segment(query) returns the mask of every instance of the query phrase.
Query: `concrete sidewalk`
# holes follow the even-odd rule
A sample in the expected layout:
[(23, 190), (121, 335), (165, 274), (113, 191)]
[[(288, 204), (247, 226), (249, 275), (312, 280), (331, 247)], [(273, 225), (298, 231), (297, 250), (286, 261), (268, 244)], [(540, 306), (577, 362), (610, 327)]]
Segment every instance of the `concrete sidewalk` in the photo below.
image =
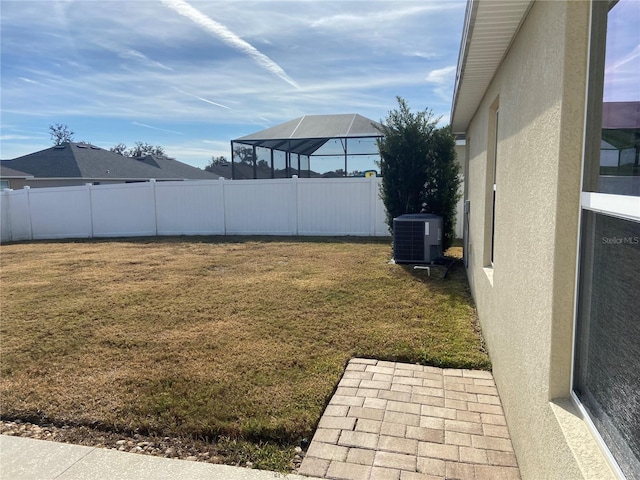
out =
[(298, 475), (283, 475), (272, 472), (199, 462), (163, 458), (119, 451), (4, 435), (0, 435), (0, 479), (5, 480), (176, 480), (271, 480), (275, 479), (298, 480), (309, 480)]
[(520, 476), (497, 390), (491, 373), (485, 371), (450, 369), (363, 359), (352, 359), (320, 421), (299, 473), (323, 478), (353, 480), (519, 480)]

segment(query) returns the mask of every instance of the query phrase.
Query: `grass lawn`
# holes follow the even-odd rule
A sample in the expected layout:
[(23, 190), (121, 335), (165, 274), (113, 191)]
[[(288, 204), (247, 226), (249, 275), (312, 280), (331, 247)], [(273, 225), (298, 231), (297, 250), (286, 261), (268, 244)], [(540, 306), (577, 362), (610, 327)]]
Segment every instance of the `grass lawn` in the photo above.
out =
[[(389, 240), (272, 238), (185, 237), (98, 241), (37, 242), (1, 245), (0, 397), (3, 417), (91, 426), (110, 431), (146, 433), (214, 440), (220, 436), (289, 446), (311, 434), (350, 357), (359, 356), (453, 367), (488, 368), (490, 364), (475, 326), (475, 311), (461, 263), (444, 280), (442, 267), (429, 278), (425, 272), (387, 263), (392, 255)], [(459, 256), (459, 248), (448, 253)]]

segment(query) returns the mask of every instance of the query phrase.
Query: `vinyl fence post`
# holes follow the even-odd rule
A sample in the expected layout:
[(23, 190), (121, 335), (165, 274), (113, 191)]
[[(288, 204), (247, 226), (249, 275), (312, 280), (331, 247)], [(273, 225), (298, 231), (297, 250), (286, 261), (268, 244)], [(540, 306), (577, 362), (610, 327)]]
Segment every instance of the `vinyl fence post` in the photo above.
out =
[(298, 230), (300, 210), (300, 204), (298, 196), (299, 196), (299, 191), (298, 175), (292, 175), (291, 181), (293, 182), (294, 201), (295, 213), (295, 223), (293, 231), (293, 234), (297, 236), (299, 235), (299, 230)]
[(29, 186), (24, 186), (24, 190), (26, 191), (27, 203), (27, 211), (29, 219), (29, 239), (33, 241), (33, 229), (32, 216), (30, 200), (30, 191), (31, 187)]
[(152, 189), (153, 199), (153, 205), (154, 223), (154, 227), (155, 235), (157, 238), (158, 234), (158, 221), (157, 208), (156, 185), (156, 179), (150, 179), (150, 188)]
[(222, 204), (222, 209), (223, 229), (223, 235), (227, 236), (226, 203), (226, 199), (225, 178), (221, 176), (219, 178), (221, 192)]
[(13, 189), (4, 189), (0, 194), (6, 198), (2, 202), (6, 202), (7, 206), (6, 206), (5, 210), (7, 214), (4, 223), (8, 231), (8, 241), (13, 241), (13, 233), (11, 223), (12, 214), (11, 213), (11, 206), (12, 204), (10, 200), (11, 196), (9, 192), (13, 192)]
[(370, 193), (369, 200), (369, 232), (370, 236), (376, 236), (376, 217), (377, 195), (377, 176), (373, 176), (369, 178)]
[(88, 199), (89, 217), (89, 238), (93, 238), (94, 234), (93, 208), (92, 203), (92, 187), (93, 187), (92, 183), (85, 183), (86, 187)]

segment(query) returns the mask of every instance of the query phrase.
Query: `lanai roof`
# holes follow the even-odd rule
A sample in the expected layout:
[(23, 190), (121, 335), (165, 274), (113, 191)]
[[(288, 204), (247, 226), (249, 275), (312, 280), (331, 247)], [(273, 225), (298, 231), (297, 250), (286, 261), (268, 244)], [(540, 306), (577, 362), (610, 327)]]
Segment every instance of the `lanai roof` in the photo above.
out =
[(334, 114), (332, 115), (306, 115), (273, 127), (233, 140), (233, 143), (252, 145), (277, 150), (287, 151), (302, 155), (311, 155), (329, 140), (336, 138), (356, 138), (379, 137), (383, 135), (376, 127), (379, 123), (358, 114)]

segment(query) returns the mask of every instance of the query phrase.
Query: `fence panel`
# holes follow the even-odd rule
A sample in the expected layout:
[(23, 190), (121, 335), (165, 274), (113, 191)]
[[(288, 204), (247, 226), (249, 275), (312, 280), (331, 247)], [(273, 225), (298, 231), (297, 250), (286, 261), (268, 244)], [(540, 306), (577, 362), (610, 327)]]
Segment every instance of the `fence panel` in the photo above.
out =
[(87, 238), (92, 236), (91, 219), (90, 186), (85, 186), (50, 188), (38, 188), (30, 190), (30, 203), (32, 234), (32, 239), (63, 238)]
[(375, 185), (370, 179), (338, 179), (334, 180), (322, 179), (303, 179), (299, 181), (298, 198), (298, 231), (300, 235), (350, 235), (367, 236), (372, 235), (372, 210), (370, 202), (370, 191)]
[(268, 180), (236, 180), (225, 183), (225, 205), (226, 233), (233, 235), (297, 235), (296, 199), (297, 179)]
[(223, 181), (207, 181), (181, 182), (157, 182), (155, 189), (157, 228), (158, 235), (223, 235), (225, 231), (224, 204), (224, 192), (225, 186)]
[(31, 215), (29, 205), (29, 197), (30, 189), (24, 187), (24, 189), (12, 191), (7, 191), (7, 201), (10, 211), (9, 216), (9, 230), (11, 233), (11, 240), (15, 241), (24, 240), (28, 240), (32, 238), (31, 227)]
[(371, 202), (374, 207), (373, 232), (373, 236), (390, 236), (389, 228), (386, 222), (386, 208), (381, 198), (380, 193), (382, 178), (376, 178), (375, 185), (375, 190), (371, 192)]
[(151, 236), (156, 235), (156, 227), (154, 197), (155, 181), (142, 183), (101, 185), (91, 187), (91, 201), (93, 216), (93, 234), (97, 237), (106, 237)]
[(28, 189), (0, 192), (1, 241), (55, 238), (179, 235), (330, 235), (389, 236), (385, 220), (385, 208), (379, 196), (380, 178), (300, 179), (289, 179), (196, 181), (98, 185)]

